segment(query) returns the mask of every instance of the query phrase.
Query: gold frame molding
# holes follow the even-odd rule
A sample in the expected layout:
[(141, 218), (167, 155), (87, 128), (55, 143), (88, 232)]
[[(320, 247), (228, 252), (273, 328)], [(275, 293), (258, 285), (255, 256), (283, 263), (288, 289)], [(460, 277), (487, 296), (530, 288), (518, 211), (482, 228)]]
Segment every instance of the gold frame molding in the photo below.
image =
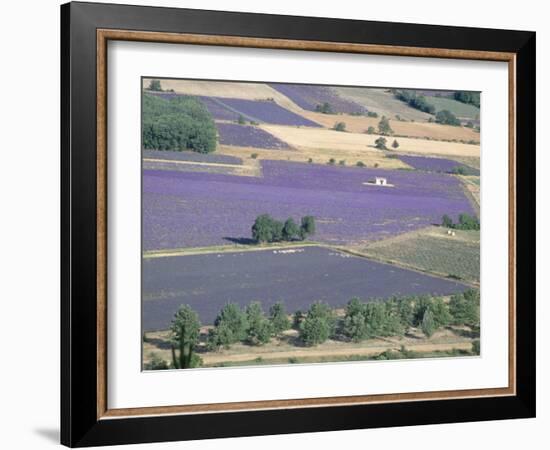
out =
[[(516, 395), (516, 235), (516, 170), (515, 166), (516, 152), (515, 134), (516, 124), (516, 57), (515, 53), (362, 44), (237, 37), (230, 36), (169, 33), (106, 29), (97, 29), (97, 36), (97, 349), (98, 353), (97, 368), (97, 419), (102, 420), (126, 417), (227, 412), (366, 404), (506, 396)], [(372, 395), (256, 401), (191, 405), (157, 406), (134, 408), (108, 409), (107, 401), (107, 201), (107, 44), (110, 40), (240, 47), (387, 55), (396, 56), (423, 57), (499, 61), (508, 63), (509, 81), (509, 190), (508, 194), (509, 218), (508, 244), (509, 248), (509, 304), (508, 329), (509, 333), (508, 352), (508, 386), (501, 388), (458, 390)]]

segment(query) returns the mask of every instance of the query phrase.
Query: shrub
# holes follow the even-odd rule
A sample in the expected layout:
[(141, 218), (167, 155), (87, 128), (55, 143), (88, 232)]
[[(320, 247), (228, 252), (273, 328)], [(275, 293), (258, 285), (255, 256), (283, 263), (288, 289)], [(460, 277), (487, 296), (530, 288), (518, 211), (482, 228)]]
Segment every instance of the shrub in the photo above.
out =
[(375, 134), (376, 131), (374, 127), (373, 126), (369, 126), (366, 132), (368, 134)]
[(259, 302), (252, 302), (246, 309), (246, 314), (247, 326), (246, 333), (248, 342), (253, 345), (261, 345), (269, 342), (272, 332), (271, 323), (266, 317)]
[(392, 144), (392, 146), (395, 150), (396, 149), (399, 147), (399, 144), (397, 140), (394, 140)]
[(150, 355), (150, 361), (144, 365), (144, 369), (147, 370), (165, 370), (169, 369), (169, 365), (167, 361), (161, 358), (157, 353), (153, 352)]
[(245, 125), (246, 123), (246, 121), (244, 117), (245, 116), (239, 115), (237, 121), (237, 123), (241, 125)]
[(357, 161), (356, 166), (359, 167), (364, 167), (366, 166), (364, 162), (360, 161)]
[(330, 158), (328, 162), (329, 165), (334, 165), (336, 162), (337, 161), (333, 158)]
[(257, 159), (258, 155), (258, 153), (253, 153), (249, 156), (253, 159)]
[(308, 158), (308, 163), (313, 163), (313, 159), (312, 158)]
[(343, 122), (338, 122), (334, 124), (333, 129), (333, 130), (337, 131), (341, 131), (342, 132), (346, 131), (346, 124)]
[(379, 117), (378, 113), (370, 111), (368, 111), (367, 114), (368, 117), (377, 118)]
[(375, 140), (375, 146), (377, 149), (386, 150), (387, 150), (386, 143), (387, 143), (387, 139), (383, 137), (380, 137)]
[(339, 165), (344, 166), (345, 164), (345, 160), (340, 160), (339, 163)]

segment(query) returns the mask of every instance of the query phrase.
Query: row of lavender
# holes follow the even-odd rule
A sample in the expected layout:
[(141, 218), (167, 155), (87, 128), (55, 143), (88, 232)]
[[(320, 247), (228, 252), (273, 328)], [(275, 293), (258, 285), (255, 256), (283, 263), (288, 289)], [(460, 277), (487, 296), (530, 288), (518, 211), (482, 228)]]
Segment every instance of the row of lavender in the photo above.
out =
[(458, 162), (454, 160), (442, 158), (418, 156), (400, 155), (399, 159), (417, 170), (432, 172), (451, 173), (459, 173), (465, 175), (474, 175), (479, 176), (480, 172), (479, 170)]
[(324, 103), (328, 103), (333, 113), (346, 113), (351, 114), (366, 113), (366, 109), (359, 104), (341, 97), (329, 87), (324, 86), (278, 83), (270, 83), (269, 85), (290, 99), (299, 106), (305, 110), (314, 111)]
[[(328, 243), (343, 244), (383, 238), (440, 222), (445, 213), (456, 220), (460, 213), (475, 214), (456, 178), (443, 174), (371, 169), (344, 168), (273, 161), (263, 161), (263, 178), (212, 174), (152, 171), (143, 171), (143, 250), (214, 245), (232, 242), (250, 237), (250, 228), (257, 214), (268, 213), (277, 218), (293, 217), (297, 219), (306, 214), (315, 216), (317, 224), (316, 240)], [(365, 184), (376, 176), (383, 176), (396, 187), (388, 188)]]

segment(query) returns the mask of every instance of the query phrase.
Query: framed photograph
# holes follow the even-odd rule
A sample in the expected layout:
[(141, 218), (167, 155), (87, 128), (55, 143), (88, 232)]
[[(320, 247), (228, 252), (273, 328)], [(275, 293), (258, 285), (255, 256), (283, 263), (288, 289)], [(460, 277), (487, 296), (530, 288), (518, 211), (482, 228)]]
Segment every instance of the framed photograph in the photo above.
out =
[(62, 318), (62, 443), (71, 447), (535, 417), (535, 32), (516, 31), (69, 2), (61, 7), (62, 100)]

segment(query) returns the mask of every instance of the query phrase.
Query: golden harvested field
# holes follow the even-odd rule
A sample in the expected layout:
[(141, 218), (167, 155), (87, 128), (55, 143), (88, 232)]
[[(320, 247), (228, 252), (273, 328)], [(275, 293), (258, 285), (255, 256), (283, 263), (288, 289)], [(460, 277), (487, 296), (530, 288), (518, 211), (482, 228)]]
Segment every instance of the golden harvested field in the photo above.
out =
[(296, 150), (272, 150), (256, 148), (219, 145), (216, 153), (244, 158), (245, 163), (251, 160), (251, 154), (257, 154), (257, 160), (285, 160), (295, 162), (307, 162), (311, 158), (313, 163), (317, 163), (326, 164), (333, 157), (336, 161), (337, 165), (339, 161), (344, 160), (346, 166), (354, 166), (359, 161), (363, 162), (366, 166), (371, 168), (378, 164), (377, 167), (387, 169), (410, 168), (409, 166), (398, 159), (390, 158), (386, 158), (384, 152), (373, 148), (355, 149), (319, 148), (321, 149), (301, 147)]
[[(390, 119), (390, 125), (396, 135), (443, 140), (451, 140), (474, 141), (479, 142), (480, 135), (470, 128), (449, 126), (435, 123), (421, 122), (407, 122)], [(343, 114), (335, 115), (324, 114), (315, 112), (304, 111), (300, 114), (307, 118), (323, 125), (328, 128), (332, 128), (336, 122), (344, 122), (346, 125), (346, 130), (355, 133), (364, 133), (371, 126), (377, 129), (380, 118), (373, 118), (362, 116), (355, 116)]]
[[(274, 125), (261, 125), (260, 127), (296, 148), (302, 150), (306, 149), (329, 150), (336, 154), (341, 154), (343, 160), (347, 153), (359, 158), (365, 151), (375, 151), (374, 142), (380, 136), (346, 132), (341, 132), (325, 129), (302, 128)], [(479, 157), (480, 149), (479, 145), (473, 145), (457, 143), (408, 138), (397, 138), (399, 145), (399, 152), (425, 155), (458, 156), (466, 156)], [(388, 145), (390, 145), (394, 138), (388, 137)]]
[[(227, 82), (219, 81), (185, 80), (161, 80), (161, 86), (163, 90), (168, 90), (172, 89), (177, 93), (192, 95), (208, 96), (245, 99), (250, 100), (264, 100), (271, 98), (280, 105), (292, 111), (299, 113), (304, 111), (287, 97), (277, 91), (266, 84), (260, 83)], [(143, 79), (143, 88), (149, 87), (150, 79)]]

